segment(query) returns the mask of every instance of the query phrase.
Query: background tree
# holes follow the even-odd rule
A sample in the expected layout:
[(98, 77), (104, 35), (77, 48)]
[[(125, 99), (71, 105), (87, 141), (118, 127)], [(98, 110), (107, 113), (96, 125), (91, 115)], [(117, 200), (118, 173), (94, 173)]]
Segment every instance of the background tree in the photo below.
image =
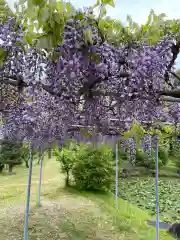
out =
[(11, 140), (10, 140), (5, 139), (1, 140), (1, 149), (0, 160), (0, 164), (8, 164), (9, 168), (8, 172), (11, 176), (13, 168), (16, 165), (22, 164), (22, 144), (14, 142)]
[(54, 153), (55, 158), (56, 156), (56, 160), (60, 162), (61, 166), (61, 168), (62, 172), (66, 174), (66, 186), (69, 186), (70, 182), (70, 174), (74, 166), (76, 159), (77, 161), (77, 156), (76, 154), (79, 148), (75, 143), (72, 142), (68, 144), (68, 147), (63, 147), (62, 150), (60, 150), (57, 148), (55, 148)]

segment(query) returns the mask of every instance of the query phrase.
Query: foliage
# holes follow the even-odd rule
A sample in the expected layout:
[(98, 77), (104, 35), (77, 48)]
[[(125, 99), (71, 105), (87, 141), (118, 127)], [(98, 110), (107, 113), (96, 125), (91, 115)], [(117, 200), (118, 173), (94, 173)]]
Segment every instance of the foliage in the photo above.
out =
[[(0, 72), (0, 79), (3, 83), (15, 86), (18, 93), (17, 104), (9, 104), (3, 99), (3, 109), (6, 114), (6, 118), (3, 125), (3, 130), (7, 132), (10, 137), (14, 136), (21, 140), (28, 139), (53, 140), (58, 136), (67, 137), (69, 126), (80, 124), (96, 127), (101, 132), (110, 132), (109, 120), (112, 116), (118, 118), (115, 132), (119, 134), (119, 126), (127, 130), (129, 126), (126, 121), (152, 122), (157, 119), (168, 120), (169, 113), (165, 114), (164, 106), (159, 99), (161, 95), (173, 95), (168, 91), (173, 88), (170, 83), (170, 75), (175, 60), (179, 52), (180, 45), (178, 33), (180, 28), (180, 20), (165, 20), (165, 14), (157, 15), (152, 9), (146, 24), (140, 25), (132, 21), (131, 16), (126, 17), (128, 23), (125, 28), (121, 23), (106, 16), (107, 6), (115, 7), (113, 0), (98, 0), (95, 5), (84, 10), (76, 9), (69, 3), (55, 0), (51, 1), (43, 0), (34, 1), (30, 0), (22, 0), (17, 4), (15, 16), (8, 15), (6, 19), (1, 19), (0, 26), (0, 61), (1, 65)], [(171, 123), (179, 117), (174, 108), (171, 112)], [(138, 130), (137, 143), (143, 130), (135, 125), (134, 130)], [(99, 13), (97, 17), (94, 13), (97, 9)], [(3, 1), (3, 12), (6, 7)]]
[(175, 164), (177, 167), (178, 168), (180, 169), (180, 151), (179, 144), (176, 142), (177, 141), (173, 139), (172, 142), (172, 147), (170, 152), (170, 156), (172, 160)]
[(81, 144), (79, 150), (77, 154), (77, 161), (73, 169), (72, 173), (74, 178), (75, 184), (78, 188), (85, 190), (96, 191), (109, 191), (111, 188), (115, 173), (114, 161), (113, 157), (112, 150), (105, 145), (101, 145), (101, 146), (95, 148), (94, 146), (90, 145)]
[(168, 153), (168, 149), (167, 149), (163, 147), (159, 147), (158, 150), (158, 158), (162, 161), (162, 165), (165, 166), (168, 162), (169, 158)]
[(119, 148), (118, 151), (118, 158), (121, 162), (129, 160), (128, 159), (127, 153), (122, 149), (124, 148)]
[(72, 142), (70, 142), (68, 148), (64, 147), (60, 150), (57, 148), (54, 149), (54, 156), (57, 158), (55, 159), (61, 163), (61, 169), (63, 173), (66, 173), (66, 186), (69, 186), (70, 174), (70, 173), (72, 170), (77, 158), (77, 154), (78, 146)]
[[(24, 143), (22, 146), (21, 150), (21, 154), (22, 158), (25, 163), (26, 167), (29, 168), (29, 144)], [(33, 159), (38, 157), (38, 150), (34, 147), (36, 146), (33, 146), (31, 152), (32, 150), (32, 157)]]
[[(145, 167), (145, 168), (154, 170), (156, 167), (156, 162), (155, 151), (153, 150), (151, 151), (151, 155), (148, 154), (142, 151), (144, 150), (141, 149), (137, 149), (136, 152), (136, 165), (138, 166)], [(160, 155), (158, 159), (158, 164), (159, 168), (160, 168), (165, 165), (166, 165), (168, 158), (168, 157), (165, 151), (163, 150), (165, 149), (160, 149), (160, 152), (159, 150)]]
[(1, 151), (0, 158), (0, 163), (3, 164), (8, 164), (9, 166), (9, 173), (13, 172), (12, 171), (13, 166), (18, 165), (22, 163), (22, 144), (11, 141), (12, 140), (3, 139), (2, 141), (1, 139), (1, 143), (0, 147)]
[(135, 122), (132, 122), (131, 126), (130, 124), (130, 128), (128, 132), (124, 132), (123, 137), (125, 138), (123, 139), (128, 139), (130, 137), (134, 136), (136, 140), (136, 144), (139, 145), (140, 143), (140, 139), (144, 136), (145, 132), (145, 130), (136, 120)]
[(2, 172), (5, 166), (4, 164), (0, 164), (0, 174)]
[[(150, 178), (148, 179), (140, 178), (136, 178), (131, 180), (124, 179), (126, 180), (121, 180), (119, 184), (119, 193), (122, 199), (126, 200), (131, 203), (136, 205), (142, 209), (145, 209), (149, 211), (154, 215), (155, 215), (156, 211), (156, 205), (155, 184), (155, 180)], [(179, 199), (178, 197), (180, 193), (180, 189), (179, 180), (177, 179), (171, 179), (173, 180), (166, 179), (162, 179), (158, 181), (159, 187), (159, 198), (160, 216), (164, 218), (164, 220), (171, 221), (178, 220), (176, 221), (180, 220), (180, 218), (178, 214), (179, 210)]]
[[(127, 161), (128, 159), (127, 153), (125, 151), (121, 146), (118, 146), (118, 160), (121, 162)], [(113, 149), (113, 153), (112, 151), (113, 155), (114, 160), (116, 157), (116, 149)]]
[[(118, 146), (118, 173), (119, 177), (121, 175), (122, 177), (122, 165), (124, 161), (125, 163), (128, 159), (128, 155), (123, 148), (124, 147)], [(116, 149), (112, 150), (113, 160), (114, 158), (114, 164), (116, 164), (116, 150), (114, 150)]]
[(148, 169), (151, 169), (152, 167), (152, 160), (147, 153), (143, 152), (143, 150), (141, 149), (137, 149), (136, 152), (136, 165), (139, 166), (144, 167)]
[(4, 19), (9, 15), (13, 15), (13, 13), (9, 7), (6, 1), (4, 0), (0, 0), (0, 19)]
[(27, 168), (29, 168), (29, 163), (28, 165), (29, 159), (29, 148), (27, 144), (23, 144), (22, 148), (22, 152), (21, 155), (22, 153), (22, 158), (24, 161)]
[[(107, 39), (110, 43), (119, 45), (121, 43), (137, 41), (145, 41), (149, 44), (153, 44), (157, 42), (162, 37), (167, 34), (177, 33), (179, 30), (179, 20), (165, 20), (166, 16), (164, 13), (158, 15), (152, 10), (151, 10), (146, 23), (139, 26), (136, 22), (134, 22), (130, 16), (127, 16), (127, 24), (125, 28), (120, 21), (107, 17), (107, 6), (115, 7), (115, 4), (113, 0), (98, 0), (94, 6), (90, 6), (88, 10), (93, 11), (95, 10), (99, 12), (99, 14), (96, 21), (94, 21), (94, 25), (99, 27), (103, 38)], [(84, 12), (80, 9), (76, 10), (72, 5), (72, 4), (54, 0), (54, 1), (50, 3), (46, 0), (33, 2), (28, 0), (20, 1), (18, 6), (17, 4), (17, 13), (21, 18), (25, 18), (29, 20), (31, 26), (32, 26), (35, 20), (37, 21), (36, 26), (36, 30), (42, 29), (42, 33), (40, 39), (40, 43), (44, 42), (47, 48), (49, 42), (55, 46), (62, 41), (62, 34), (64, 27), (65, 22), (71, 17), (78, 18), (78, 20), (82, 21), (84, 17)], [(24, 24), (28, 30), (30, 37), (28, 38), (32, 38), (32, 28), (33, 27), (28, 27)], [(58, 32), (54, 31), (58, 29)], [(20, 6), (22, 7), (20, 10)]]
[[(44, 179), (43, 184), (42, 195), (44, 200), (42, 208), (38, 209), (34, 207), (31, 209), (31, 213), (29, 217), (29, 238), (35, 240), (41, 235), (41, 239), (50, 239), (57, 240), (65, 238), (69, 240), (71, 239), (78, 240), (91, 239), (95, 240), (106, 239), (114, 239), (117, 235), (117, 239), (126, 240), (133, 240), (137, 239), (146, 240), (154, 240), (155, 232), (156, 232), (155, 228), (149, 227), (146, 222), (146, 220), (151, 218), (148, 213), (132, 205), (121, 199), (119, 199), (119, 209), (117, 210), (115, 206), (115, 200), (113, 195), (102, 194), (82, 193), (69, 189), (63, 189), (63, 175), (60, 176), (58, 169), (59, 163), (53, 160), (51, 161), (47, 160), (43, 173)], [(12, 214), (6, 215), (2, 213), (0, 217), (0, 239), (9, 239), (9, 230), (13, 236), (13, 239), (22, 239), (23, 233), (23, 226), (24, 212), (23, 201), (26, 195), (25, 183), (27, 182), (27, 171), (21, 167), (17, 167), (16, 172), (18, 173), (10, 178), (6, 176), (0, 176), (0, 184), (1, 190), (0, 205), (1, 209), (7, 209)], [(33, 170), (31, 192), (31, 201), (35, 203), (37, 196), (37, 180), (39, 177), (39, 165), (34, 165)], [(165, 231), (160, 231), (160, 240), (172, 240)]]
[(175, 156), (177, 157), (172, 160), (174, 161), (177, 168), (180, 169), (180, 154), (179, 154)]

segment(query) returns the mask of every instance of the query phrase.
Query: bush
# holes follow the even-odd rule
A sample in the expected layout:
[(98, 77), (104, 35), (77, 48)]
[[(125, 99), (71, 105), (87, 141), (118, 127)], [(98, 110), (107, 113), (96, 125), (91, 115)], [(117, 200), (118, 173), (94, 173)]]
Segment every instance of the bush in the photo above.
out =
[(180, 152), (178, 151), (177, 150), (176, 155), (173, 156), (173, 161), (178, 169), (180, 169)]
[[(124, 176), (124, 172), (123, 174), (122, 171), (123, 170), (123, 172), (125, 171), (123, 169), (121, 169), (122, 166), (121, 165), (122, 163), (128, 160), (128, 158), (127, 154), (124, 149), (119, 147), (118, 150), (118, 175), (120, 176)], [(113, 159), (115, 165), (116, 162), (116, 151), (114, 150), (112, 151), (113, 155)]]
[(76, 156), (77, 158), (75, 165), (72, 171), (76, 187), (77, 187), (82, 190), (99, 191), (107, 191), (111, 190), (112, 184), (113, 179), (114, 181), (115, 171), (115, 162), (113, 156), (112, 150), (106, 146), (102, 145), (96, 148), (91, 145), (89, 145), (81, 144)]
[(146, 154), (141, 150), (143, 149), (137, 149), (136, 152), (136, 164), (137, 166), (141, 166), (144, 165), (144, 161), (146, 161), (147, 155), (148, 154)]
[(55, 148), (53, 155), (57, 158), (55, 159), (61, 163), (61, 169), (63, 173), (66, 173), (66, 186), (69, 186), (70, 175), (70, 171), (71, 173), (73, 167), (76, 160), (76, 154), (78, 149), (78, 145), (74, 144), (75, 143), (70, 143), (68, 148), (64, 147), (60, 150), (58, 149), (60, 148)]
[[(121, 162), (129, 160), (128, 159), (127, 154), (122, 148), (118, 148), (118, 160)], [(113, 151), (113, 155), (114, 161), (116, 156), (116, 151)]]
[(176, 139), (172, 137), (171, 138), (169, 142), (169, 156), (174, 157), (176, 157), (177, 153), (178, 155), (180, 151), (179, 147), (179, 144), (177, 144)]
[[(141, 150), (143, 149), (137, 149), (136, 152), (136, 165), (138, 166), (145, 167), (147, 169), (154, 170), (156, 167), (156, 159), (155, 152), (153, 149), (152, 152), (151, 156), (150, 156), (146, 153)], [(158, 167), (160, 168), (165, 165), (163, 164), (167, 161), (164, 160), (164, 162), (159, 156), (158, 163)], [(161, 150), (161, 157), (164, 153), (163, 154)]]
[(167, 164), (169, 156), (168, 155), (168, 150), (164, 149), (166, 148), (160, 147), (159, 146), (158, 152), (159, 160), (160, 158), (164, 167), (166, 164)]

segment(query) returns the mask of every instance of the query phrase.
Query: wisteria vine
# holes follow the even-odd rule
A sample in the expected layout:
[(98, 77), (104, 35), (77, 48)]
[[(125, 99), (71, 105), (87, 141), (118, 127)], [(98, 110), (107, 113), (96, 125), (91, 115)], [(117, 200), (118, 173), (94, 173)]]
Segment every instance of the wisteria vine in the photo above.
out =
[[(121, 128), (128, 130), (132, 121), (136, 120), (142, 123), (156, 121), (157, 118), (165, 119), (167, 115), (164, 111), (164, 106), (159, 100), (160, 93), (166, 89), (166, 83), (164, 77), (173, 55), (171, 50), (175, 40), (169, 36), (164, 36), (156, 45), (148, 46), (144, 41), (140, 44), (132, 45), (125, 44), (118, 47), (114, 46), (103, 39), (99, 31), (98, 27), (93, 24), (93, 18), (88, 15), (81, 21), (72, 18), (67, 21), (65, 25), (63, 42), (56, 47), (55, 52), (59, 57), (56, 60), (49, 58), (49, 54), (45, 51), (30, 47), (25, 43), (22, 26), (18, 25), (15, 18), (9, 17), (5, 23), (0, 22), (0, 50), (3, 54), (4, 58), (2, 67), (0, 69), (0, 79), (2, 87), (9, 84), (17, 88), (19, 93), (16, 103), (7, 104), (7, 101), (2, 99), (1, 104), (1, 109), (4, 126), (4, 130), (9, 137), (15, 137), (21, 139), (44, 139), (51, 141), (58, 136), (65, 137), (68, 133), (68, 129), (73, 125), (78, 125), (96, 127), (96, 131), (105, 134), (119, 134)], [(169, 119), (172, 114), (168, 114)], [(112, 122), (113, 117), (116, 120)]]

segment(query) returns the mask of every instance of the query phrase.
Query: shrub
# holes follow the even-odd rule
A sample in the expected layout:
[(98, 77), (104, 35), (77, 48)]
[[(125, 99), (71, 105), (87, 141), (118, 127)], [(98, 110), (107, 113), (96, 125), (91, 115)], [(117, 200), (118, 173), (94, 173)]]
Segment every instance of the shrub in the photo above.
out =
[(178, 169), (180, 169), (180, 146), (178, 142), (177, 144), (177, 141), (173, 138), (172, 137), (170, 144), (171, 145), (169, 154), (171, 158), (175, 164)]
[(180, 151), (179, 144), (177, 144), (176, 139), (173, 137), (172, 136), (169, 142), (169, 156), (176, 157), (177, 153), (178, 155)]
[(141, 166), (144, 165), (144, 161), (146, 161), (147, 155), (148, 154), (146, 154), (142, 151), (143, 150), (138, 148), (136, 151), (136, 164), (137, 166)]
[(113, 155), (112, 150), (105, 145), (102, 145), (98, 147), (93, 147), (93, 146), (89, 144), (90, 145), (81, 144), (77, 155), (77, 159), (74, 167), (72, 171), (76, 187), (83, 190), (98, 191), (107, 191), (111, 190), (112, 182), (114, 180), (115, 172), (115, 168), (114, 166), (115, 162), (113, 158)]
[[(141, 150), (143, 149), (137, 149), (136, 152), (136, 165), (138, 166), (145, 167), (147, 169), (154, 170), (156, 167), (156, 159), (155, 152), (153, 149), (150, 157), (147, 153), (146, 153)], [(158, 162), (158, 167), (161, 168), (164, 164), (163, 160), (159, 157)]]
[(173, 160), (177, 168), (180, 169), (180, 151), (179, 153), (177, 150), (176, 155), (173, 156)]
[(168, 155), (168, 150), (164, 149), (166, 148), (160, 147), (159, 147), (158, 151), (158, 155), (159, 159), (161, 159), (163, 167), (164, 166), (167, 164), (169, 156)]
[[(120, 176), (124, 175), (122, 173), (121, 164), (126, 161), (128, 160), (128, 158), (127, 154), (123, 148), (118, 148), (118, 175)], [(113, 155), (113, 159), (115, 165), (116, 157), (116, 151), (114, 150), (112, 151)]]
[[(128, 159), (127, 154), (122, 148), (118, 148), (118, 160), (121, 162), (129, 160)], [(114, 149), (113, 154), (113, 155), (114, 160), (116, 156), (116, 152)]]
[(179, 158), (180, 160), (180, 156), (179, 154), (178, 159), (177, 157), (174, 161), (177, 168), (180, 169), (180, 162)]
[(78, 145), (74, 144), (75, 143), (70, 143), (68, 148), (65, 147), (60, 150), (58, 149), (60, 148), (56, 148), (54, 149), (54, 153), (53, 155), (57, 158), (55, 159), (61, 163), (61, 169), (63, 173), (66, 173), (66, 186), (69, 186), (70, 174), (71, 171), (73, 167), (76, 160), (76, 154), (78, 149)]

